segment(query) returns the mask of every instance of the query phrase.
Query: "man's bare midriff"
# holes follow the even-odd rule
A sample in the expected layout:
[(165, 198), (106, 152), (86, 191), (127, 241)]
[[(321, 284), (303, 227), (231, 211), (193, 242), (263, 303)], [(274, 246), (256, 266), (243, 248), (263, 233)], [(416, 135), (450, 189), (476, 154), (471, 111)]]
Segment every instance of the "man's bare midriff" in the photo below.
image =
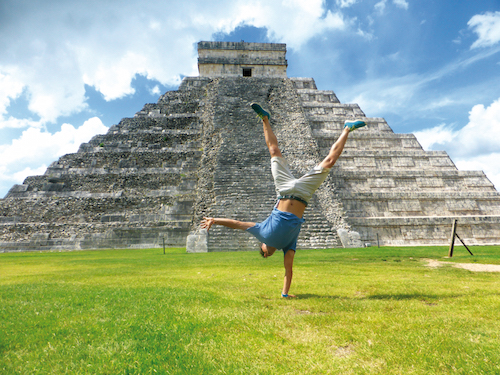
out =
[(303, 216), (306, 206), (305, 204), (296, 200), (292, 199), (280, 199), (279, 203), (278, 204), (277, 209), (284, 212), (288, 212), (293, 214), (300, 218)]

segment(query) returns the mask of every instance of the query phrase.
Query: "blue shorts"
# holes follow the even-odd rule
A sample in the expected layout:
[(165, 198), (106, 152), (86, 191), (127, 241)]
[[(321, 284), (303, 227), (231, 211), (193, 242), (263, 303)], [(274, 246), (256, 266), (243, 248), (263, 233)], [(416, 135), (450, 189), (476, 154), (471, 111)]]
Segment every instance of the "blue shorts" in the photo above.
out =
[(281, 211), (276, 208), (274, 208), (270, 216), (265, 220), (246, 230), (262, 242), (269, 246), (284, 250), (285, 255), (288, 250), (296, 250), (297, 239), (300, 232), (301, 226), (305, 220), (291, 213)]

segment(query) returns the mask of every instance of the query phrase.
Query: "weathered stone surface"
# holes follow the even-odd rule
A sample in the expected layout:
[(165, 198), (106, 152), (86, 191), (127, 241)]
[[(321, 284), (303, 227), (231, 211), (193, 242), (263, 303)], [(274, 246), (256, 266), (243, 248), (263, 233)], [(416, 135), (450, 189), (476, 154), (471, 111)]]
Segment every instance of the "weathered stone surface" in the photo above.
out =
[(361, 242), (359, 232), (349, 231), (345, 229), (341, 228), (336, 231), (337, 232), (339, 236), (343, 247), (346, 248), (354, 248), (363, 247), (363, 243)]
[(208, 252), (208, 232), (205, 230), (199, 230), (188, 235), (186, 241), (186, 252), (190, 253)]
[(234, 42), (198, 42), (198, 64), (200, 76), (205, 77), (239, 77), (243, 76), (252, 77), (277, 77), (286, 78), (287, 62), (285, 58), (286, 52), (286, 45), (275, 43), (256, 43)]

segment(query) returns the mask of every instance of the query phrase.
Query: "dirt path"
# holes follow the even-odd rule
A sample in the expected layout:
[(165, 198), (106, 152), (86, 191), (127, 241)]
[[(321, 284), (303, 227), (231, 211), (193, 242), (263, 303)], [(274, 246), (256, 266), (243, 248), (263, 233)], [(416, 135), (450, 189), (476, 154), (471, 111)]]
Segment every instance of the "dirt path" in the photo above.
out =
[(500, 272), (500, 265), (485, 264), (467, 263), (455, 263), (439, 261), (431, 259), (423, 259), (423, 261), (427, 262), (426, 266), (433, 268), (440, 267), (444, 265), (450, 265), (456, 268), (460, 268), (475, 272)]

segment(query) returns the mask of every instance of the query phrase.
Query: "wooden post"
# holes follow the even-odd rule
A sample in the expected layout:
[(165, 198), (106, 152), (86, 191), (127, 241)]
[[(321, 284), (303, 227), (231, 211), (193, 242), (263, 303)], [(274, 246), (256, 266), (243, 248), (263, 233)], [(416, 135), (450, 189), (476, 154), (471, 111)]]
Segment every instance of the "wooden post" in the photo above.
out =
[(163, 236), (163, 253), (165, 256), (165, 240)]
[(447, 255), (451, 258), (453, 256), (454, 244), (456, 233), (457, 220), (455, 219), (453, 222), (452, 228), (451, 243), (450, 241), (449, 255)]

